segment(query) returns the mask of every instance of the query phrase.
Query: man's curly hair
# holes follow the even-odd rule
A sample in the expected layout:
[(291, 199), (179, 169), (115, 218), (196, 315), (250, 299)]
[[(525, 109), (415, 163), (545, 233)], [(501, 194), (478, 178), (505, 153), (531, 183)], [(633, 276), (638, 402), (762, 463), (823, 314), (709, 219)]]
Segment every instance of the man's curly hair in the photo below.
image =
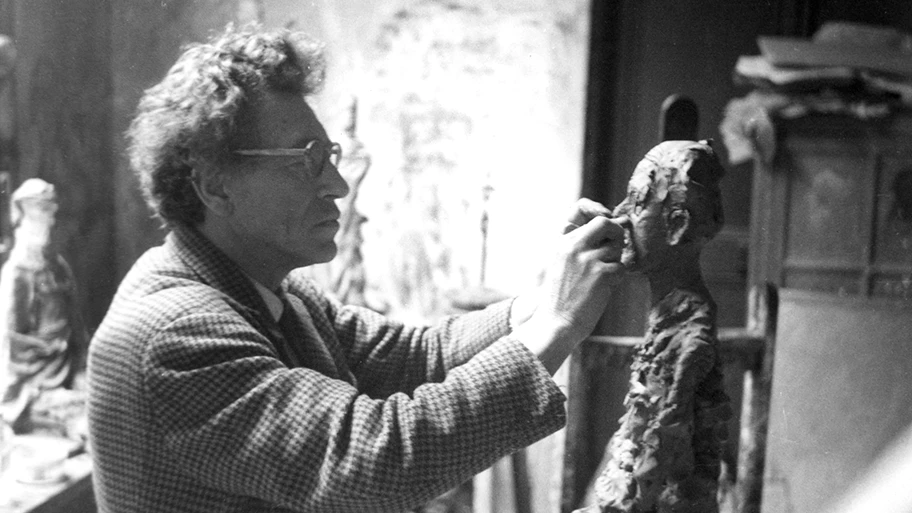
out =
[(324, 46), (302, 33), (282, 29), (266, 31), (256, 24), (239, 28), (229, 25), (225, 31), (206, 42), (184, 46), (182, 54), (160, 83), (146, 90), (138, 106), (136, 115), (127, 132), (130, 163), (139, 180), (144, 197), (156, 216), (167, 226), (178, 224), (194, 226), (204, 221), (204, 207), (194, 191), (191, 180), (192, 162), (202, 160), (218, 164), (230, 161), (239, 117), (249, 103), (267, 90), (308, 95), (318, 91), (325, 76)]

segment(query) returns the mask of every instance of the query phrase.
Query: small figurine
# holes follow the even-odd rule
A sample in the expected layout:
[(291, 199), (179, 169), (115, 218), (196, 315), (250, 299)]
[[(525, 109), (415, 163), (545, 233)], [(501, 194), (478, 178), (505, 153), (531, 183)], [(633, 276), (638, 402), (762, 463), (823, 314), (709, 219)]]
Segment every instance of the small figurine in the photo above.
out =
[(72, 387), (76, 373), (81, 371), (86, 338), (76, 304), (74, 279), (72, 271), (55, 246), (54, 228), (58, 206), (54, 186), (40, 179), (34, 178), (25, 181), (11, 196), (11, 223), (14, 229), (14, 245), (0, 271), (0, 361), (4, 364), (0, 371), (4, 404), (34, 401), (42, 391)]
[(645, 273), (650, 283), (651, 306), (644, 343), (637, 348), (631, 368), (630, 389), (625, 399), (626, 412), (607, 447), (604, 459), (607, 463), (595, 483), (596, 504), (580, 511), (596, 513), (635, 512), (716, 513), (721, 447), (727, 436), (726, 422), (731, 416), (730, 402), (723, 388), (716, 324), (716, 308), (702, 277), (699, 262), (702, 246), (717, 234), (723, 222), (719, 184), (724, 172), (708, 141), (666, 141), (653, 148), (638, 165), (629, 181), (627, 198), (612, 212), (615, 217), (629, 217), (628, 242), (621, 260), (630, 271)]

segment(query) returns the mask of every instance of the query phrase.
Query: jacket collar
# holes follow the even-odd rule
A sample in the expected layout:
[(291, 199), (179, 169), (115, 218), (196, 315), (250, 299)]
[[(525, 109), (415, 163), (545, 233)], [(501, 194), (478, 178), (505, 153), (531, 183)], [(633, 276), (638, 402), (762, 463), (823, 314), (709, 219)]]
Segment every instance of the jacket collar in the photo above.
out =
[(256, 289), (254, 283), (239, 266), (196, 229), (188, 226), (175, 226), (166, 238), (166, 246), (171, 248), (180, 259), (195, 273), (200, 277), (201, 281), (224, 293), (245, 307), (256, 311), (271, 318), (270, 311), (261, 295)]

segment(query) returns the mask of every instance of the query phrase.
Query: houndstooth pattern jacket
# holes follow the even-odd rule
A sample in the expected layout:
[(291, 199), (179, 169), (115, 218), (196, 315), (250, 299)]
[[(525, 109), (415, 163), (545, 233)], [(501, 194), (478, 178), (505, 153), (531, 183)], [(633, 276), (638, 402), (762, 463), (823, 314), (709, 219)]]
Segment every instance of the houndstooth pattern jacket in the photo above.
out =
[(407, 327), (362, 308), (341, 305), (320, 292), (313, 283), (294, 271), (282, 284), (287, 304), (296, 315), (291, 328), (276, 323), (256, 289), (236, 265), (195, 230), (180, 227), (169, 234), (163, 246), (148, 251), (125, 277), (105, 318), (92, 340), (88, 365), (90, 440), (98, 505), (101, 512), (395, 512), (414, 507), (471, 477), (502, 457), (555, 431), (565, 423), (564, 396), (536, 358), (508, 334), (509, 301), (481, 311), (447, 319), (432, 327)]

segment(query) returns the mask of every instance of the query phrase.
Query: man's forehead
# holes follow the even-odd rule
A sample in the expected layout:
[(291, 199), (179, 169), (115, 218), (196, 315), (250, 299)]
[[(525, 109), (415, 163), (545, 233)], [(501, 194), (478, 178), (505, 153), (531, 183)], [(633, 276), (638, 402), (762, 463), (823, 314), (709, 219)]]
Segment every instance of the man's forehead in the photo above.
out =
[(251, 104), (246, 126), (241, 127), (240, 135), (244, 146), (250, 148), (286, 148), (303, 147), (306, 143), (315, 139), (326, 139), (325, 129), (303, 97), (297, 94), (278, 92), (268, 92)]

